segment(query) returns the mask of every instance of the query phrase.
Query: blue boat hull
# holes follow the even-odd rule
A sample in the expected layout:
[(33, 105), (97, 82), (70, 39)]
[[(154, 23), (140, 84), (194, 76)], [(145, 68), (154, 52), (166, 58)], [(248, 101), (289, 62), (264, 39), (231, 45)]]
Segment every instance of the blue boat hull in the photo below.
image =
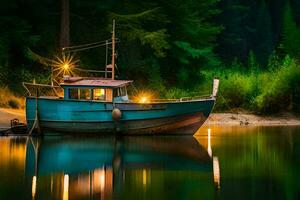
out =
[[(91, 101), (65, 100), (59, 99), (37, 98), (27, 97), (26, 102), (26, 113), (27, 123), (30, 129), (32, 127), (36, 114), (36, 110), (38, 110), (39, 125), (43, 132), (48, 134), (61, 132), (72, 133), (90, 133), (103, 134), (107, 133), (142, 134), (193, 134), (198, 130), (208, 117), (213, 107), (215, 102), (214, 98), (209, 99), (180, 102), (156, 103), (147, 104), (127, 103), (115, 103)], [(112, 110), (116, 107), (122, 112), (120, 120), (113, 120)]]

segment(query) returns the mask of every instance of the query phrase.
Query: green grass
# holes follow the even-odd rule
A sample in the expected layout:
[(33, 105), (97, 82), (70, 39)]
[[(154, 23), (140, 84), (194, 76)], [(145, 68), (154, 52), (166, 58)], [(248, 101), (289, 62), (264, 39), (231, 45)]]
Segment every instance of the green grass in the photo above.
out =
[(0, 107), (11, 108), (17, 109), (22, 108), (24, 108), (24, 99), (20, 97), (15, 96), (7, 87), (0, 87)]
[(283, 111), (300, 112), (300, 66), (295, 60), (289, 60), (288, 62), (284, 62), (274, 70), (248, 70), (248, 71), (232, 68), (225, 70), (213, 71), (205, 72), (207, 81), (213, 78), (213, 76), (218, 76), (220, 79), (220, 89), (219, 96), (217, 100), (216, 110), (222, 111), (237, 108), (242, 108), (256, 113), (267, 114), (275, 113)]
[(161, 97), (170, 99), (175, 98), (188, 97), (206, 94), (211, 94), (212, 86), (212, 81), (214, 77), (218, 77), (220, 80), (219, 94), (216, 102), (215, 111), (220, 111), (218, 112), (240, 109), (259, 114), (271, 114), (285, 111), (290, 112), (300, 112), (300, 64), (288, 56), (276, 65), (264, 70), (259, 69), (256, 65), (250, 69), (240, 65), (235, 65), (220, 69), (213, 69), (200, 72), (204, 78), (199, 85), (197, 85), (191, 89), (169, 88), (164, 91)]

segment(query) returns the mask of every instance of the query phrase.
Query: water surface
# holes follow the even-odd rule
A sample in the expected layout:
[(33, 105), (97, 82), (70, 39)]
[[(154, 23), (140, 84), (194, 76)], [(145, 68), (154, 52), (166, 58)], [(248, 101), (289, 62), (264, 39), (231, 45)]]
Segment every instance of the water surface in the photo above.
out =
[(40, 138), (16, 137), (0, 137), (0, 199), (130, 199), (227, 199), (300, 199), (300, 185), (298, 181), (300, 177), (300, 127), (216, 127), (208, 131), (207, 128), (202, 128), (195, 137), (179, 136), (115, 137), (111, 136), (99, 137), (84, 137), (56, 136)]

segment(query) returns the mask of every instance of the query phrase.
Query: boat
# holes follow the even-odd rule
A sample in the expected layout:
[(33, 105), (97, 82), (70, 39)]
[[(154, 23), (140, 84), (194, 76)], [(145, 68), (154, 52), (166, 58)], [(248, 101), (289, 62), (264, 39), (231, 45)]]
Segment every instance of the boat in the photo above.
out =
[[(186, 136), (169, 136), (141, 137), (129, 136), (119, 137), (111, 135), (104, 136), (78, 137), (59, 136), (31, 137), (27, 137), (25, 156), (25, 183), (31, 183), (32, 199), (38, 199), (45, 196), (51, 199), (56, 199), (62, 196), (69, 196), (70, 199), (93, 199), (97, 198), (106, 199), (130, 199), (134, 198), (141, 199), (147, 194), (151, 193), (151, 199), (160, 199), (162, 195), (166, 195), (170, 193), (168, 190), (170, 184), (177, 186), (178, 190), (175, 195), (182, 194), (186, 195), (191, 191), (208, 198), (205, 199), (212, 199), (214, 193), (218, 186), (215, 181), (215, 177), (220, 178), (219, 174), (215, 174), (213, 158), (209, 154), (206, 149), (194, 137)], [(185, 186), (192, 183), (193, 187)]]
[[(104, 74), (97, 76), (89, 77), (65, 75), (58, 81), (49, 85), (33, 83), (22, 83), (28, 94), (26, 98), (26, 117), (29, 133), (49, 134), (66, 133), (73, 134), (78, 133), (86, 134), (90, 133), (95, 134), (145, 134), (185, 134), (192, 135), (199, 129), (209, 116), (214, 106), (217, 95), (219, 83), (218, 79), (213, 80), (212, 94), (204, 97), (197, 97), (174, 99), (149, 99), (142, 97), (137, 100), (129, 98), (128, 92), (128, 87), (132, 85), (133, 80), (115, 80), (115, 33), (113, 24), (112, 39), (105, 44), (112, 44), (112, 56), (111, 64), (106, 66)], [(62, 64), (62, 69), (69, 70), (69, 64)], [(65, 49), (73, 50), (71, 46)]]
[[(46, 136), (43, 138), (34, 138), (27, 143), (26, 154), (26, 172), (28, 176), (36, 175), (43, 176), (62, 172), (70, 174), (79, 174), (83, 172), (90, 171), (105, 166), (109, 168), (136, 169), (146, 168), (160, 170), (188, 170), (205, 171), (210, 172), (212, 168), (212, 160), (206, 149), (193, 137), (187, 136), (175, 136), (136, 137), (132, 136), (116, 137), (112, 135), (104, 135), (102, 136), (80, 137), (56, 136)], [(183, 142), (186, 146), (180, 146)]]

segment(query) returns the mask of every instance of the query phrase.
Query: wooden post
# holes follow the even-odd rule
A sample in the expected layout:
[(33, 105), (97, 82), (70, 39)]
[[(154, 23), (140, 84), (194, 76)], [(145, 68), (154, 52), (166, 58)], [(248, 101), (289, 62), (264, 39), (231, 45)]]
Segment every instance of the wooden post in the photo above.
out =
[(213, 88), (212, 97), (215, 97), (216, 99), (218, 91), (219, 87), (219, 79), (215, 78), (213, 81)]
[(114, 80), (115, 76), (115, 20), (113, 20), (113, 24), (112, 37), (112, 64), (111, 62), (112, 66), (112, 80)]
[(107, 78), (107, 72), (108, 58), (108, 40), (106, 40), (106, 55), (105, 68), (105, 78)]
[(35, 117), (34, 122), (32, 126), (30, 132), (29, 130), (29, 135), (33, 135), (32, 134), (35, 128), (36, 130), (37, 128), (37, 132), (40, 136), (42, 132), (41, 129), (39, 121), (38, 101), (38, 94), (39, 96), (38, 87), (36, 90), (36, 102)]

